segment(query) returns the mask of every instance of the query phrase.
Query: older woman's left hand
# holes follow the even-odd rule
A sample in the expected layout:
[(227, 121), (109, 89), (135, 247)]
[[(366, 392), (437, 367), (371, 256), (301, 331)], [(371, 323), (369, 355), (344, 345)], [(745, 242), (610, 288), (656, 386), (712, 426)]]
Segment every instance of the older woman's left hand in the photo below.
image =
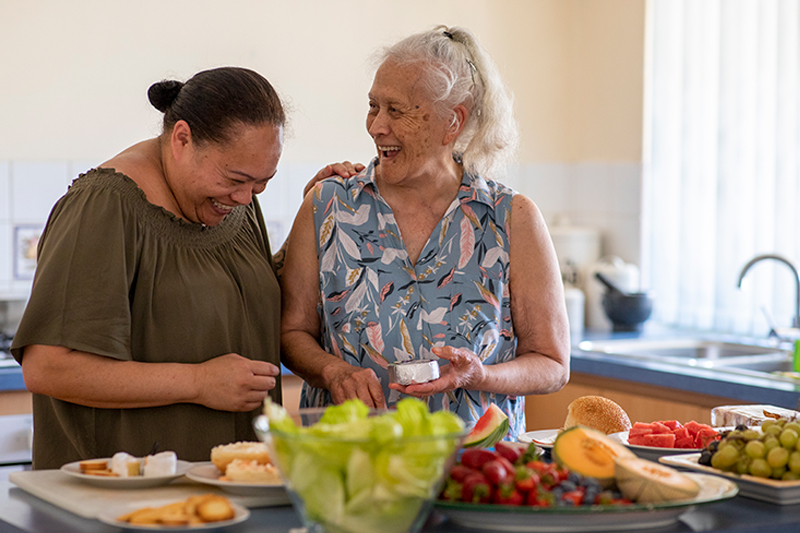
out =
[(426, 383), (408, 385), (390, 384), (389, 387), (402, 393), (420, 398), (460, 388), (472, 390), (480, 390), (485, 376), (485, 368), (477, 355), (468, 349), (448, 347), (436, 347), (432, 349), (434, 354), (443, 359), (449, 360), (449, 364), (441, 366), (441, 373), (440, 378)]

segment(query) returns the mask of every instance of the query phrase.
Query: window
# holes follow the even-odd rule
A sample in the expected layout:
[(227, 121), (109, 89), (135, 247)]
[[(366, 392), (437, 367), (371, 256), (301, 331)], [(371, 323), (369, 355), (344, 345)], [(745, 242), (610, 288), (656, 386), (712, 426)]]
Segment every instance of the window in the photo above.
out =
[(795, 312), (795, 281), (790, 269), (775, 260), (759, 263), (748, 272), (742, 290), (736, 289), (739, 273), (748, 260), (761, 253), (776, 253), (800, 266), (800, 0), (648, 0), (645, 117), (644, 133), (643, 276), (656, 295), (654, 318), (665, 323), (703, 330), (762, 335), (769, 331), (767, 315), (780, 327), (789, 327)]

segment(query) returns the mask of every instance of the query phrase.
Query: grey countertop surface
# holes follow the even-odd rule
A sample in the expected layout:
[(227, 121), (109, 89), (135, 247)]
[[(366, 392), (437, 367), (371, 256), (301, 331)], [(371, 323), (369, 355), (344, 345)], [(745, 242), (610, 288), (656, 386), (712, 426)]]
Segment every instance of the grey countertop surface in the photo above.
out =
[[(637, 383), (655, 385), (679, 390), (729, 398), (743, 402), (774, 405), (792, 409), (797, 408), (800, 400), (800, 382), (783, 381), (731, 374), (711, 369), (676, 365), (655, 361), (649, 361), (605, 353), (583, 351), (578, 348), (579, 340), (598, 340), (639, 338), (646, 339), (657, 339), (681, 337), (715, 337), (713, 333), (696, 332), (658, 327), (654, 325), (640, 333), (585, 332), (581, 339), (575, 339), (571, 361), (571, 372), (625, 380)], [(25, 390), (21, 369), (16, 363), (3, 361), (11, 366), (0, 366), (0, 391)], [(283, 367), (284, 374), (290, 372)]]
[[(738, 496), (730, 500), (689, 508), (678, 521), (666, 526), (652, 529), (637, 527), (636, 531), (660, 533), (710, 532), (751, 533), (772, 533), (776, 531), (800, 531), (800, 505), (788, 505), (780, 506)], [(108, 533), (122, 530), (102, 523), (96, 520), (81, 517), (44, 501), (20, 489), (8, 480), (9, 473), (21, 467), (0, 468), (0, 533)], [(292, 506), (253, 508), (249, 519), (243, 523), (220, 530), (241, 533), (305, 533), (298, 516)], [(464, 528), (449, 521), (435, 509), (421, 533), (442, 533), (446, 532), (465, 533), (476, 530)], [(500, 513), (497, 518), (497, 528), (477, 530), (481, 531), (502, 531), (503, 517)], [(569, 530), (569, 521), (565, 520), (565, 531), (587, 531), (585, 522), (581, 522), (582, 526)]]

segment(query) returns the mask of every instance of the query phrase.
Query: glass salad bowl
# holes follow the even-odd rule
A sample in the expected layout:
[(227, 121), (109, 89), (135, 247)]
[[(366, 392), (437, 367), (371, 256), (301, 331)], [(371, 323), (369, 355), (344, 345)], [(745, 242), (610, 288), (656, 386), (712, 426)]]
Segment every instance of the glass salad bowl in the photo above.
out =
[(272, 460), (279, 469), (293, 504), (307, 530), (314, 533), (418, 532), (431, 511), (442, 484), (467, 433), (463, 423), (455, 414), (443, 412), (429, 413), (426, 404), (412, 398), (399, 401), (396, 410), (372, 411), (357, 399), (321, 410), (301, 410), (302, 426), (297, 426), (282, 406), (266, 401), (263, 415), (254, 420), (255, 432), (270, 448)]

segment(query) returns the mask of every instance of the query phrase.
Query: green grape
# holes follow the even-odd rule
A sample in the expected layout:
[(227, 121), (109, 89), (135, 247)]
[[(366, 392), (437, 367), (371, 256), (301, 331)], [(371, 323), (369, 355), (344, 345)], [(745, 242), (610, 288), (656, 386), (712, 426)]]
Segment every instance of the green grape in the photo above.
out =
[(753, 459), (750, 463), (748, 470), (749, 474), (757, 477), (768, 478), (772, 475), (772, 470), (765, 459), (762, 458), (758, 459)]
[(735, 447), (729, 444), (727, 444), (720, 447), (716, 453), (712, 456), (711, 461), (712, 467), (718, 469), (725, 470), (736, 464), (739, 459), (739, 450)]
[(772, 435), (768, 435), (763, 438), (763, 441), (767, 450), (767, 452), (773, 448), (780, 446), (780, 441), (776, 436)]
[(745, 453), (750, 457), (754, 459), (759, 458), (764, 458), (767, 452), (765, 444), (763, 442), (756, 440), (750, 440), (746, 445), (744, 449)]
[(783, 447), (789, 449), (794, 449), (797, 444), (798, 440), (798, 432), (791, 428), (784, 428), (779, 437), (780, 442)]
[(800, 434), (800, 422), (794, 421), (790, 421), (792, 422), (788, 422), (784, 427), (784, 431), (786, 429), (793, 429), (799, 436)]
[(800, 451), (792, 451), (789, 456), (788, 465), (789, 469), (794, 473), (800, 474)]
[(770, 477), (774, 479), (780, 480), (784, 474), (788, 471), (785, 465), (782, 467), (776, 467), (778, 468), (773, 467), (772, 470)]
[(764, 431), (771, 426), (775, 425), (776, 423), (775, 419), (766, 419), (761, 423), (761, 427), (762, 431)]
[(750, 441), (758, 439), (761, 437), (761, 433), (753, 429), (748, 429), (741, 433), (741, 435), (746, 441)]
[(766, 459), (770, 467), (774, 468), (778, 468), (785, 467), (788, 462), (790, 453), (786, 448), (780, 447), (775, 447), (770, 450), (766, 457)]
[(777, 423), (773, 425), (772, 425), (765, 429), (762, 429), (763, 433), (767, 435), (773, 435), (777, 437), (779, 436), (783, 429)]
[(735, 466), (735, 471), (741, 475), (749, 473), (749, 466), (752, 460), (745, 455), (740, 457)]
[(792, 481), (799, 480), (800, 478), (800, 474), (796, 473), (792, 471), (787, 471), (782, 474), (781, 480), (786, 481)]

